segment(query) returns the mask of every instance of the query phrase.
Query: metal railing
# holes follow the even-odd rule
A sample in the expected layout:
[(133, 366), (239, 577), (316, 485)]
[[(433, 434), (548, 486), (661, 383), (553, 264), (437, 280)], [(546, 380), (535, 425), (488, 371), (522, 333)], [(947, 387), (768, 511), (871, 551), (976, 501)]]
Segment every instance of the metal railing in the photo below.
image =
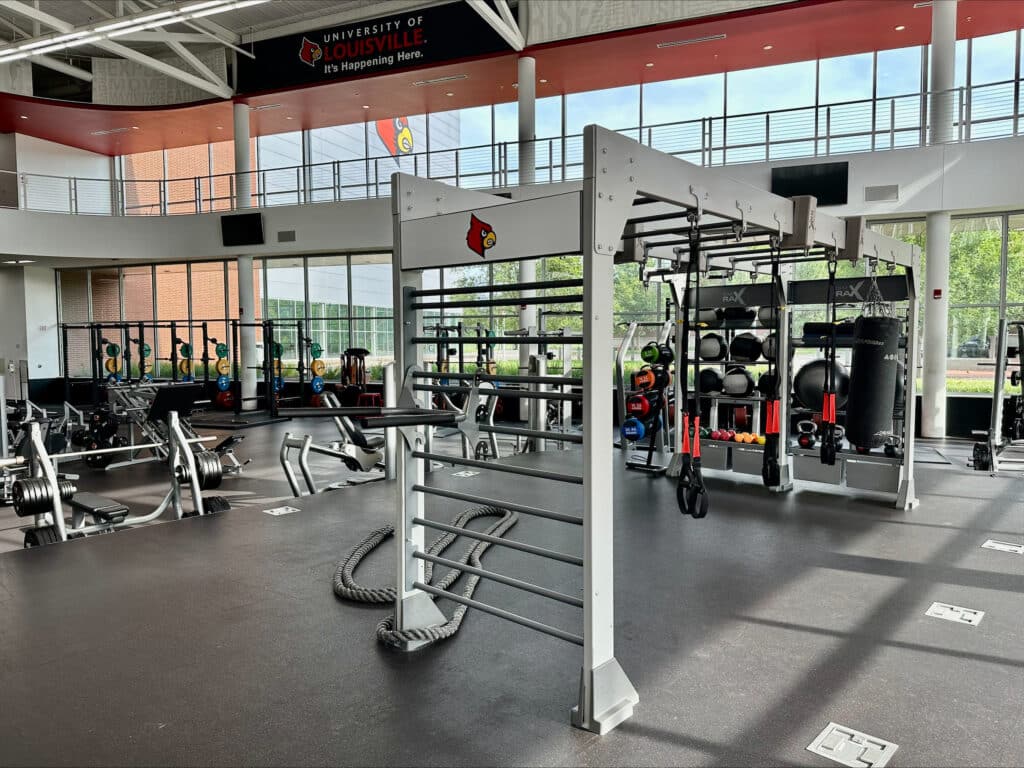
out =
[[(1022, 119), (1021, 82), (1009, 80), (933, 93), (917, 93), (762, 112), (711, 117), (624, 129), (617, 131), (655, 149), (706, 167), (884, 150), (1019, 136)], [(400, 171), (468, 188), (496, 188), (520, 184), (519, 144), (515, 141), (391, 157), (385, 156), (251, 171), (247, 174), (252, 206), (263, 207), (389, 197), (391, 173)], [(121, 216), (195, 214), (237, 209), (240, 174), (230, 173), (155, 180), (95, 179), (0, 171), (0, 205), (34, 211)], [(534, 140), (534, 183), (580, 179), (583, 166), (583, 135), (575, 134)], [(942, 125), (933, 130), (928, 124), (929, 100), (941, 99)]]

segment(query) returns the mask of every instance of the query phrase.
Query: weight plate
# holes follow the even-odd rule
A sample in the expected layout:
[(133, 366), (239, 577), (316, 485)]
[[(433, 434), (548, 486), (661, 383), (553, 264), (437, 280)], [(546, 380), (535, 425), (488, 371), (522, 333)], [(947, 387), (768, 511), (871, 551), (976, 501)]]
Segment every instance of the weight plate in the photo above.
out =
[(313, 342), (310, 347), (310, 354), (312, 358), (321, 358), (323, 353), (323, 349), (322, 345), (316, 342)]
[(151, 356), (152, 352), (151, 346), (147, 343), (143, 343), (141, 347), (141, 354), (143, 358), (147, 358)]
[(184, 359), (179, 361), (178, 366), (178, 372), (184, 376), (189, 376), (192, 372), (192, 361), (188, 359)]
[(311, 372), (317, 377), (322, 377), (326, 371), (326, 363), (321, 359), (313, 359), (310, 365)]
[(219, 391), (224, 392), (230, 388), (231, 384), (231, 380), (229, 376), (221, 374), (217, 377), (216, 381), (217, 387)]
[(217, 406), (224, 409), (231, 409), (234, 404), (234, 394), (230, 391), (225, 391), (217, 393), (215, 400)]
[(229, 375), (231, 371), (231, 362), (222, 357), (216, 361), (215, 368), (218, 375)]
[(107, 356), (113, 358), (119, 356), (121, 350), (118, 344), (110, 343), (106, 347), (106, 352)]
[(119, 360), (114, 357), (108, 357), (105, 361), (104, 365), (106, 372), (113, 374), (117, 373), (120, 366)]
[(107, 377), (108, 384), (115, 384), (120, 383), (121, 379), (120, 374), (114, 373), (110, 373)]
[(192, 358), (192, 346), (188, 343), (182, 343), (179, 350), (180, 357), (185, 358)]
[(153, 379), (152, 375), (148, 372), (144, 372), (141, 377), (141, 379), (145, 382), (151, 382), (154, 380)]
[(314, 393), (319, 394), (323, 391), (325, 384), (324, 379), (320, 376), (314, 376), (311, 381), (311, 387)]
[(280, 392), (284, 387), (284, 379), (280, 376), (276, 376), (273, 381), (273, 387), (275, 392)]
[(283, 353), (283, 345), (279, 342), (275, 342), (273, 345), (273, 357), (278, 359), (282, 357)]
[(282, 372), (283, 366), (282, 362), (280, 358), (276, 358), (273, 363), (273, 368), (275, 376), (280, 376)]
[(229, 348), (227, 344), (223, 343), (218, 343), (215, 347), (215, 353), (218, 358), (227, 358), (229, 353)]
[(190, 383), (194, 382), (194, 377), (190, 375), (184, 375), (181, 379), (182, 384), (183, 383)]

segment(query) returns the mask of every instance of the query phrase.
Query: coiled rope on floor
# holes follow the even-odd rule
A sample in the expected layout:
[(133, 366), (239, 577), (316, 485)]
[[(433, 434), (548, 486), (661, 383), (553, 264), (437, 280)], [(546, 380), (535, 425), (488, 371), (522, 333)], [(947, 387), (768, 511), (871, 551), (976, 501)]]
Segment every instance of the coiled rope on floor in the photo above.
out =
[[(348, 554), (336, 569), (333, 580), (334, 593), (341, 599), (374, 604), (392, 604), (397, 597), (395, 587), (364, 587), (355, 581), (354, 573), (364, 558), (385, 540), (394, 535), (395, 529), (389, 525), (374, 530)], [(396, 645), (409, 642), (447, 639), (458, 631), (468, 607), (459, 603), (449, 620), (443, 625), (419, 629), (399, 630), (394, 629), (395, 616), (388, 616), (379, 623), (376, 629), (377, 639), (382, 643)], [(452, 527), (465, 528), (473, 520), (483, 517), (499, 517), (484, 533), (501, 538), (518, 522), (518, 514), (512, 511), (490, 506), (482, 506), (465, 510), (451, 522)], [(492, 542), (478, 541), (468, 548), (456, 562), (482, 568), (481, 558)], [(457, 534), (448, 532), (435, 539), (426, 550), (428, 554), (439, 556), (458, 538)], [(452, 569), (434, 586), (446, 591), (463, 575), (462, 571)], [(461, 597), (472, 598), (481, 576), (469, 574)], [(434, 564), (426, 560), (424, 572), (425, 583), (431, 583)]]

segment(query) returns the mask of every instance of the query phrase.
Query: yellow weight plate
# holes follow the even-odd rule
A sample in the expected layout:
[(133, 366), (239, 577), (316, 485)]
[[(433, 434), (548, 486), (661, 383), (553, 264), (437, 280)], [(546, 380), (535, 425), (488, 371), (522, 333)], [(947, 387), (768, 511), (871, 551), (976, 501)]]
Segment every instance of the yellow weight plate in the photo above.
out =
[(321, 359), (314, 359), (310, 364), (310, 369), (314, 376), (323, 376), (326, 371), (326, 363)]
[(280, 358), (275, 358), (273, 366), (275, 376), (280, 376), (282, 371), (282, 362)]
[(192, 371), (192, 363), (190, 359), (184, 359), (179, 361), (178, 365), (178, 369), (179, 373), (186, 376), (191, 375)]
[(105, 361), (104, 365), (105, 369), (108, 373), (117, 373), (120, 367), (120, 362), (118, 358), (112, 357), (108, 357)]
[(215, 366), (216, 372), (220, 375), (229, 375), (231, 371), (231, 364), (229, 360), (223, 358), (216, 360)]

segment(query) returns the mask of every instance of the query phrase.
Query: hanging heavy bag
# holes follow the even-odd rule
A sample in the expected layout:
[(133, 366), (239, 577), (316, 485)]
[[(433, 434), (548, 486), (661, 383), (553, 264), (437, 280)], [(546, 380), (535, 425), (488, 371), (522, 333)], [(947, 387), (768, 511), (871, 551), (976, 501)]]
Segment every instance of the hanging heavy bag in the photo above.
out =
[(714, 333), (709, 333), (701, 336), (698, 349), (698, 355), (702, 360), (711, 361), (720, 361), (726, 358), (728, 350), (725, 340), (721, 335)]
[(710, 393), (721, 393), (724, 388), (724, 378), (722, 373), (718, 369), (706, 368), (700, 371), (699, 375), (700, 391)]
[(724, 379), (724, 393), (732, 397), (748, 397), (755, 391), (755, 381), (752, 375), (745, 367), (740, 366), (736, 366), (729, 369), (726, 373)]
[(716, 329), (722, 326), (724, 319), (724, 310), (719, 308), (700, 309), (696, 314), (697, 318), (697, 322), (707, 329)]
[(846, 436), (850, 443), (859, 448), (880, 448), (892, 430), (892, 416), (896, 393), (898, 345), (901, 326), (900, 319), (888, 317), (862, 317), (856, 319), (851, 364), (850, 389), (846, 407)]
[(758, 337), (751, 333), (741, 333), (734, 337), (730, 345), (729, 350), (730, 358), (734, 361), (739, 362), (752, 363), (757, 361), (762, 356), (762, 342)]

